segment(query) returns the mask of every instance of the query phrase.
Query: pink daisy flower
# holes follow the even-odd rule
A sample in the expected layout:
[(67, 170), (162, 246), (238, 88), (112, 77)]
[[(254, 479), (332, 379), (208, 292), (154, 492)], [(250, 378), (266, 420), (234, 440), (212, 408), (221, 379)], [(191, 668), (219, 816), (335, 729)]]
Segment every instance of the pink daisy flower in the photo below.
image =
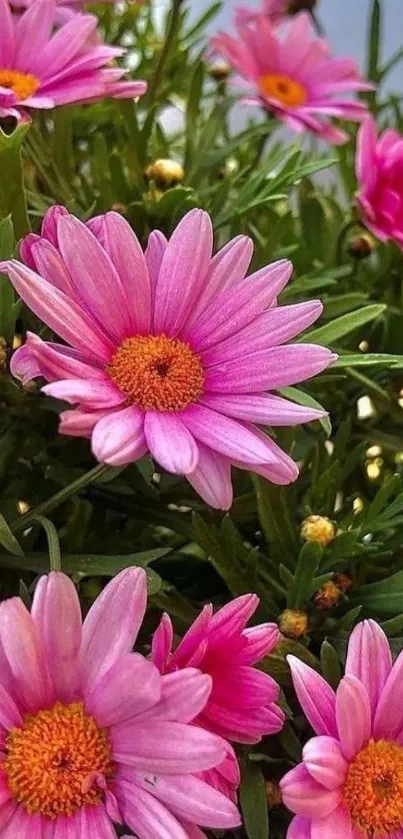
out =
[(276, 647), (281, 635), (276, 624), (262, 624), (246, 629), (246, 624), (255, 612), (259, 604), (259, 598), (252, 593), (237, 598), (217, 611), (213, 616), (212, 604), (205, 606), (173, 653), (173, 630), (170, 618), (166, 613), (153, 637), (151, 659), (162, 673), (176, 673), (184, 667), (193, 666), (212, 677), (212, 688), (209, 700), (194, 723), (220, 735), (230, 741), (249, 744), (259, 742), (263, 735), (274, 734), (282, 729), (284, 722), (284, 713), (277, 704), (279, 696), (279, 687), (273, 679), (253, 666)]
[(264, 107), (297, 134), (308, 130), (331, 144), (345, 143), (350, 136), (331, 122), (330, 117), (361, 121), (367, 112), (365, 104), (354, 99), (349, 99), (347, 95), (371, 89), (371, 85), (361, 79), (356, 63), (351, 58), (332, 58), (325, 40), (314, 35), (309, 14), (299, 14), (290, 24), (285, 34), (280, 34), (265, 15), (257, 15), (249, 24), (238, 20), (236, 37), (222, 31), (212, 38), (211, 44), (241, 76), (236, 80), (245, 92), (242, 99), (244, 103)]
[[(54, 16), (55, 22), (59, 23), (66, 23), (75, 15), (84, 11), (86, 5), (91, 5), (91, 0), (87, 1), (88, 0), (54, 0), (55, 11)], [(26, 8), (33, 5), (40, 0), (11, 0), (11, 5), (15, 8)], [(129, 1), (135, 5), (143, 5), (148, 0), (131, 0)], [(104, 3), (109, 2), (115, 3), (119, 0), (98, 0), (98, 2)]]
[(37, 0), (19, 17), (13, 17), (9, 0), (0, 0), (0, 118), (11, 116), (17, 119), (26, 118), (26, 109), (50, 109), (63, 104), (98, 100), (104, 97), (133, 98), (144, 94), (148, 85), (142, 81), (120, 81), (127, 71), (121, 68), (110, 66), (111, 60), (124, 54), (124, 50), (106, 45), (93, 38), (98, 23), (97, 18), (90, 15), (77, 15), (54, 33), (54, 0)]
[(235, 18), (238, 23), (248, 23), (253, 22), (256, 17), (263, 15), (267, 16), (269, 20), (272, 24), (279, 25), (288, 19), (290, 3), (290, 0), (261, 0), (261, 6), (252, 8), (249, 6), (237, 6), (235, 9)]
[(367, 118), (359, 130), (356, 160), (356, 172), (360, 188), (357, 198), (362, 214), (362, 220), (373, 234), (383, 242), (393, 239), (403, 250), (403, 135), (392, 129), (386, 129), (378, 139), (376, 125), (372, 118)]
[(287, 839), (377, 839), (403, 839), (403, 708), (401, 697), (403, 652), (393, 666), (388, 640), (380, 626), (371, 620), (360, 623), (353, 632), (349, 642), (345, 676), (341, 681), (336, 693), (322, 677), (297, 658), (289, 657), (295, 690), (306, 716), (317, 736), (308, 741), (303, 750), (303, 762), (281, 779), (281, 790), (284, 803), (296, 815), (287, 833)]
[(162, 835), (182, 839), (195, 839), (202, 834), (195, 824), (224, 828), (239, 825), (239, 816), (234, 803), (195, 775), (224, 761), (229, 746), (221, 738), (189, 723), (200, 713), (211, 691), (211, 678), (192, 668), (162, 677), (154, 663), (131, 651), (146, 608), (146, 578), (143, 569), (131, 568), (120, 573), (105, 589), (90, 610), (82, 626), (79, 600), (73, 583), (61, 572), (42, 577), (36, 588), (31, 614), (18, 597), (0, 604), (0, 714), (1, 718), (0, 829), (2, 839), (94, 839), (117, 839), (112, 823), (125, 824), (140, 839), (161, 839)]
[(228, 509), (232, 501), (231, 465), (256, 472), (274, 483), (287, 484), (295, 480), (299, 470), (287, 454), (253, 424), (292, 425), (319, 418), (321, 412), (301, 407), (264, 391), (297, 383), (324, 370), (336, 357), (328, 350), (317, 345), (285, 343), (314, 322), (323, 309), (319, 300), (286, 307), (274, 307), (277, 296), (290, 277), (293, 266), (284, 259), (244, 279), (254, 250), (249, 238), (240, 235), (212, 257), (213, 233), (209, 216), (201, 210), (191, 211), (178, 225), (169, 242), (157, 231), (151, 234), (145, 256), (129, 224), (118, 214), (112, 212), (92, 220), (87, 227), (60, 207), (52, 209), (45, 218), (41, 236), (30, 235), (22, 242), (21, 255), (26, 264), (11, 260), (1, 266), (26, 304), (71, 347), (46, 342), (29, 333), (25, 346), (12, 357), (12, 373), (24, 381), (43, 376), (48, 382), (42, 392), (77, 406), (61, 414), (60, 433), (90, 437), (93, 452), (98, 461), (117, 466), (135, 461), (148, 451), (167, 472), (185, 475), (197, 492), (213, 507)]

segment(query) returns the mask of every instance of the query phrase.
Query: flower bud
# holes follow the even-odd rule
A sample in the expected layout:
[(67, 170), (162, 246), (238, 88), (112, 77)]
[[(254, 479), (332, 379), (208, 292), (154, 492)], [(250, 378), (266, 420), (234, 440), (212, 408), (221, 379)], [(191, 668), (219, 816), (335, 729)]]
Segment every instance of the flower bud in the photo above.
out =
[(347, 248), (349, 255), (356, 260), (361, 260), (366, 258), (374, 251), (375, 245), (371, 237), (367, 234), (363, 233), (363, 234), (356, 236), (349, 240)]
[(314, 601), (317, 606), (322, 609), (329, 609), (336, 605), (340, 599), (341, 591), (334, 581), (328, 581), (317, 591), (314, 597)]
[(335, 574), (333, 577), (333, 581), (340, 590), (340, 591), (344, 593), (348, 591), (353, 584), (351, 578), (344, 574)]
[(230, 65), (226, 62), (222, 60), (218, 60), (209, 66), (209, 73), (212, 78), (217, 81), (225, 81), (231, 73), (231, 69)]
[(299, 610), (285, 609), (278, 618), (278, 624), (280, 631), (284, 636), (292, 638), (298, 638), (305, 634), (308, 627), (308, 618), (307, 614)]
[(302, 522), (300, 533), (302, 539), (308, 542), (316, 541), (323, 547), (325, 547), (332, 542), (336, 535), (336, 528), (332, 521), (329, 518), (317, 515), (311, 515)]
[(145, 171), (146, 178), (153, 180), (156, 185), (162, 188), (169, 188), (179, 183), (183, 180), (185, 173), (181, 164), (171, 159), (159, 159), (149, 164)]
[(265, 786), (266, 796), (268, 807), (270, 810), (280, 806), (282, 802), (282, 798), (280, 788), (277, 782), (271, 781), (266, 781)]

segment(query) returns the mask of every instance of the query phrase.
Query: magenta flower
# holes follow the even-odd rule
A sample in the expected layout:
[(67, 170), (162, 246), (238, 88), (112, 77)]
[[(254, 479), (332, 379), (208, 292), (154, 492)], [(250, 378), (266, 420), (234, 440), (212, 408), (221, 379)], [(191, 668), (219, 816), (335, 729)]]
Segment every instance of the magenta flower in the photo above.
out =
[(287, 484), (295, 480), (299, 469), (271, 438), (259, 431), (253, 423), (272, 425), (293, 425), (318, 418), (322, 412), (298, 406), (264, 391), (297, 383), (324, 370), (336, 357), (329, 350), (315, 345), (286, 343), (318, 318), (323, 308), (319, 300), (280, 308), (273, 305), (291, 275), (292, 265), (284, 259), (244, 279), (254, 249), (249, 238), (240, 235), (212, 257), (213, 232), (208, 214), (194, 209), (179, 224), (169, 242), (157, 231), (151, 234), (145, 257), (131, 228), (121, 216), (112, 212), (92, 220), (87, 227), (60, 207), (47, 213), (41, 236), (30, 235), (22, 242), (21, 255), (28, 267), (14, 260), (1, 265), (28, 306), (72, 347), (44, 342), (36, 335), (29, 334), (26, 345), (13, 356), (12, 372), (24, 381), (43, 376), (48, 382), (43, 393), (78, 406), (61, 414), (60, 433), (90, 437), (93, 454), (101, 462), (119, 466), (136, 460), (148, 452), (169, 472), (185, 475), (199, 494), (213, 507), (229, 509), (232, 501), (231, 465), (256, 472), (274, 483)]
[(208, 702), (194, 722), (230, 741), (241, 743), (257, 743), (263, 735), (277, 733), (284, 725), (284, 715), (277, 703), (279, 696), (279, 686), (271, 677), (252, 667), (277, 646), (280, 634), (276, 624), (263, 624), (246, 629), (246, 624), (258, 608), (259, 600), (256, 595), (250, 594), (236, 598), (213, 615), (212, 605), (206, 606), (172, 653), (173, 630), (170, 618), (165, 613), (153, 638), (151, 658), (162, 673), (175, 673), (186, 667), (196, 667), (212, 678), (212, 689)]
[(345, 676), (341, 681), (336, 693), (322, 677), (297, 658), (289, 657), (295, 690), (306, 716), (317, 736), (309, 740), (303, 751), (303, 762), (281, 779), (281, 789), (284, 803), (296, 815), (288, 831), (287, 839), (384, 839), (400, 839), (403, 835), (403, 708), (401, 697), (403, 652), (393, 666), (388, 640), (380, 627), (375, 621), (364, 621), (355, 628), (349, 642)]
[(211, 691), (211, 678), (192, 668), (162, 677), (153, 663), (131, 652), (146, 606), (146, 576), (142, 569), (132, 568), (121, 572), (100, 595), (82, 624), (78, 597), (73, 583), (61, 572), (42, 577), (37, 585), (31, 615), (18, 597), (0, 604), (0, 651), (1, 659), (0, 702), (2, 753), (0, 776), (0, 826), (3, 839), (91, 839), (117, 839), (112, 823), (125, 824), (140, 839), (160, 839), (164, 835), (182, 839), (193, 839), (200, 834), (187, 823), (224, 828), (239, 825), (239, 816), (234, 803), (195, 775), (224, 761), (229, 745), (219, 737), (190, 724), (203, 708)]
[(383, 242), (393, 240), (403, 250), (403, 136), (393, 129), (387, 129), (377, 138), (376, 124), (372, 118), (367, 118), (360, 128), (358, 135), (358, 142), (356, 160), (356, 172), (360, 187), (357, 198), (362, 214), (362, 220), (373, 234)]
[(294, 132), (310, 131), (331, 144), (345, 143), (349, 138), (349, 134), (332, 124), (330, 117), (361, 121), (367, 112), (365, 104), (345, 95), (371, 89), (371, 85), (361, 79), (356, 63), (351, 58), (332, 58), (325, 40), (314, 36), (311, 21), (308, 14), (299, 14), (290, 24), (285, 35), (279, 33), (265, 15), (257, 15), (249, 24), (238, 20), (236, 37), (222, 31), (212, 38), (211, 44), (241, 76), (236, 81), (244, 92), (242, 100), (245, 104), (257, 105), (266, 109)]
[(37, 0), (18, 18), (12, 15), (9, 0), (0, 0), (0, 117), (12, 116), (17, 119), (26, 118), (26, 109), (50, 109), (63, 104), (98, 100), (104, 97), (133, 98), (145, 94), (147, 83), (140, 81), (120, 81), (127, 71), (121, 68), (110, 66), (111, 60), (124, 54), (125, 50), (105, 45), (93, 37), (98, 22), (96, 17), (89, 15), (77, 15), (53, 34), (54, 14), (54, 0)]

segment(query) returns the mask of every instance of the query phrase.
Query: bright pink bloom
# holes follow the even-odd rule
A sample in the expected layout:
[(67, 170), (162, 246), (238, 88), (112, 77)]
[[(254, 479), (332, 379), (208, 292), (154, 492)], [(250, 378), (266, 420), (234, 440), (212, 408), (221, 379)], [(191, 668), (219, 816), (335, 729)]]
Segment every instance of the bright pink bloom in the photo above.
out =
[(356, 160), (356, 171), (359, 184), (358, 202), (362, 213), (362, 220), (378, 239), (384, 242), (393, 240), (403, 249), (403, 135), (392, 129), (386, 129), (378, 139), (376, 125), (372, 118), (367, 118), (359, 130)]
[(235, 9), (236, 21), (239, 23), (251, 23), (257, 16), (266, 15), (271, 23), (277, 26), (287, 20), (289, 16), (288, 10), (290, 5), (290, 0), (261, 0), (261, 7), (242, 6), (237, 6)]
[(72, 347), (43, 342), (38, 336), (30, 334), (24, 347), (13, 356), (12, 372), (24, 381), (40, 376), (50, 382), (42, 391), (79, 407), (61, 413), (60, 433), (90, 437), (93, 452), (98, 461), (119, 466), (136, 460), (148, 452), (169, 472), (185, 475), (199, 494), (213, 507), (229, 509), (232, 501), (231, 465), (254, 471), (277, 484), (287, 484), (297, 479), (298, 467), (271, 439), (252, 424), (293, 425), (318, 418), (322, 413), (296, 405), (264, 391), (298, 383), (324, 370), (336, 358), (329, 350), (315, 345), (286, 343), (316, 320), (323, 308), (319, 300), (285, 307), (275, 307), (276, 298), (291, 276), (292, 265), (284, 259), (245, 278), (254, 247), (246, 236), (237, 237), (212, 258), (213, 233), (209, 216), (200, 210), (191, 211), (177, 226), (169, 242), (157, 231), (151, 234), (145, 256), (127, 221), (113, 211), (84, 224), (60, 208), (53, 208), (45, 218), (41, 236), (29, 235), (21, 245), (21, 255), (27, 266), (13, 260), (2, 265), (21, 297), (33, 311)]
[(403, 839), (403, 707), (401, 696), (403, 652), (393, 665), (388, 640), (380, 626), (371, 620), (360, 623), (352, 633), (349, 643), (345, 675), (335, 693), (323, 678), (297, 658), (289, 657), (295, 690), (306, 716), (317, 736), (309, 740), (303, 750), (303, 761), (282, 779), (281, 790), (284, 803), (296, 815), (288, 831), (287, 839), (366, 839)]
[(194, 722), (220, 735), (230, 741), (242, 743), (258, 743), (262, 736), (280, 731), (284, 723), (284, 714), (278, 705), (279, 687), (271, 677), (252, 667), (274, 649), (280, 637), (276, 624), (263, 624), (246, 629), (246, 624), (258, 608), (259, 600), (255, 594), (249, 594), (237, 598), (217, 611), (214, 615), (211, 604), (206, 606), (172, 653), (173, 629), (169, 616), (165, 613), (153, 638), (152, 649), (152, 660), (162, 673), (175, 673), (186, 667), (196, 667), (212, 677), (212, 690), (208, 701), (201, 713)]
[(236, 37), (222, 31), (212, 38), (211, 45), (215, 52), (219, 52), (240, 75), (235, 82), (245, 93), (242, 98), (242, 102), (265, 108), (292, 130), (299, 133), (309, 130), (331, 144), (345, 143), (350, 136), (332, 124), (330, 117), (361, 121), (367, 112), (366, 104), (344, 95), (371, 89), (371, 85), (361, 79), (356, 63), (351, 58), (331, 58), (327, 41), (314, 35), (309, 14), (300, 14), (290, 22), (286, 34), (280, 34), (264, 15), (257, 15), (249, 24), (238, 20)]
[(239, 825), (238, 811), (230, 800), (194, 775), (214, 767), (225, 759), (229, 745), (218, 736), (190, 724), (206, 704), (211, 688), (211, 678), (192, 668), (162, 677), (155, 664), (131, 652), (145, 611), (147, 594), (145, 572), (134, 567), (121, 572), (104, 590), (82, 623), (78, 597), (73, 583), (61, 572), (42, 577), (36, 588), (31, 615), (18, 597), (0, 604), (0, 704), (2, 755), (0, 774), (0, 828), (3, 839), (67, 839), (117, 839), (112, 823), (125, 824), (141, 839), (160, 839), (164, 835), (182, 839), (194, 839), (197, 824), (223, 828)]
[(121, 81), (126, 72), (123, 68), (110, 66), (111, 60), (124, 54), (125, 50), (106, 45), (93, 37), (98, 23), (96, 16), (88, 15), (77, 15), (54, 33), (54, 0), (36, 0), (19, 18), (12, 15), (9, 0), (0, 0), (0, 117), (12, 116), (17, 119), (26, 118), (26, 108), (50, 109), (62, 104), (94, 101), (105, 97), (132, 98), (143, 95), (148, 87), (144, 81)]

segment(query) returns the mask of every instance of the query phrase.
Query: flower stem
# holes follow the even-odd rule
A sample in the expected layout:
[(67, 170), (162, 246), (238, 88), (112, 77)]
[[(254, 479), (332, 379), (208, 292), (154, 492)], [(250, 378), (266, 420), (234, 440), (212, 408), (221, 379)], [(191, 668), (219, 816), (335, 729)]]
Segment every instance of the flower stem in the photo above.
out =
[(87, 486), (95, 481), (103, 475), (111, 468), (106, 464), (98, 464), (98, 465), (64, 488), (47, 500), (40, 503), (34, 508), (11, 523), (10, 528), (14, 533), (24, 530), (35, 522), (39, 516), (43, 516), (56, 508), (70, 497), (79, 492)]
[(151, 79), (147, 96), (147, 105), (150, 109), (156, 100), (159, 88), (163, 75), (172, 47), (174, 43), (178, 27), (180, 16), (180, 9), (184, 0), (172, 0), (172, 5), (170, 13), (165, 42), (161, 52), (153, 75)]

